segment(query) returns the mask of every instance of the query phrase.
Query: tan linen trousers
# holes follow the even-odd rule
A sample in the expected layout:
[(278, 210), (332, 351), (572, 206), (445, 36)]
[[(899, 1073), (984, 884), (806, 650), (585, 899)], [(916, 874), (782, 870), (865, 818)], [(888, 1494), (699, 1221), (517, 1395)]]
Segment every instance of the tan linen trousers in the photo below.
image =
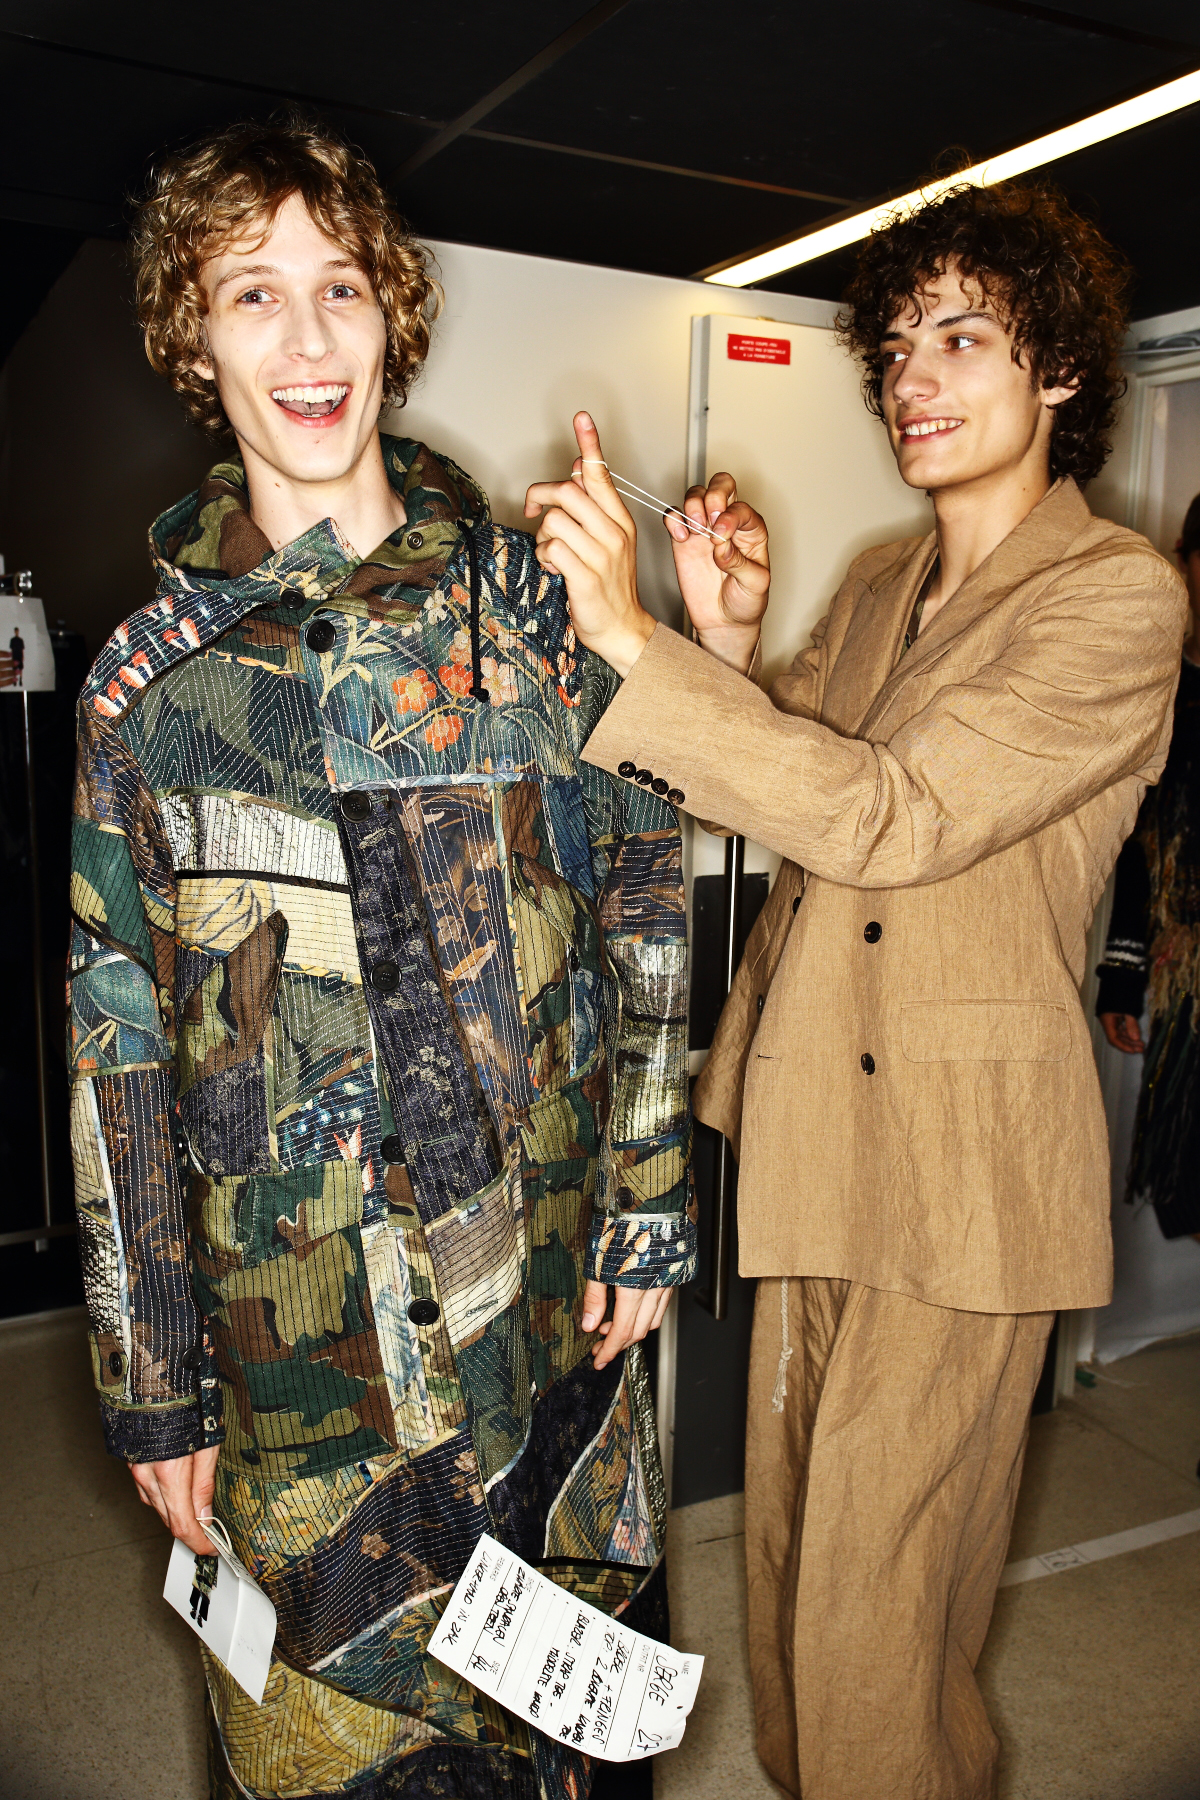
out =
[[(943, 1308), (850, 1281), (808, 1277), (781, 1279), (760, 1279), (752, 1340), (746, 1475), (746, 1531), (750, 1651), (759, 1756), (774, 1782), (804, 1800), (993, 1800), (998, 1747), (974, 1677), (1007, 1549), (1030, 1415), (1053, 1313), (987, 1314)], [(791, 1355), (781, 1370), (784, 1315)]]

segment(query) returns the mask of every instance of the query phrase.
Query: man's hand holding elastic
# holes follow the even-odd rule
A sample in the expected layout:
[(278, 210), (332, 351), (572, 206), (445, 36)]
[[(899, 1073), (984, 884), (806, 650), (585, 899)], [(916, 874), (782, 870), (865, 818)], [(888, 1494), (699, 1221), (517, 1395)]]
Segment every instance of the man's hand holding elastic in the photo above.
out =
[(594, 1348), (593, 1356), (596, 1369), (602, 1368), (631, 1343), (642, 1340), (660, 1325), (670, 1299), (672, 1288), (641, 1289), (619, 1286), (614, 1287), (614, 1315), (611, 1321), (604, 1319), (609, 1289), (602, 1283), (589, 1279), (585, 1284), (581, 1323), (584, 1332), (598, 1331), (603, 1341)]
[(574, 427), (580, 451), (570, 480), (535, 484), (529, 488), (524, 510), (527, 518), (545, 509), (536, 536), (538, 561), (545, 570), (565, 578), (573, 626), (580, 641), (610, 664), (622, 678), (628, 674), (655, 629), (655, 620), (639, 603), (636, 574), (636, 528), (605, 467), (596, 429), (588, 413), (575, 414)]
[(131, 1465), (131, 1472), (143, 1503), (155, 1510), (171, 1532), (197, 1554), (212, 1554), (213, 1546), (197, 1521), (201, 1518), (211, 1518), (216, 1466), (220, 1447), (216, 1446), (173, 1460)]
[[(636, 575), (636, 528), (610, 476), (595, 427), (588, 413), (577, 413), (573, 423), (580, 451), (570, 481), (534, 484), (527, 492), (525, 516), (545, 511), (536, 536), (540, 566), (565, 578), (574, 627), (579, 640), (605, 659), (623, 678), (628, 674), (655, 628), (655, 620), (640, 604)], [(708, 531), (691, 531), (676, 514), (666, 513), (681, 591), (701, 644), (711, 653), (744, 673), (752, 662), (769, 593), (770, 576), (766, 528), (760, 516), (737, 498), (733, 476), (719, 473), (706, 488), (692, 488), (685, 499), (684, 512)]]
[(683, 512), (716, 534), (715, 539), (690, 529), (675, 515), (666, 514), (665, 525), (672, 538), (677, 576), (683, 598), (700, 643), (714, 656), (745, 674), (753, 661), (769, 597), (770, 571), (767, 528), (763, 520), (748, 504), (737, 500), (735, 477), (724, 472), (714, 475), (706, 488), (692, 487), (685, 497)]

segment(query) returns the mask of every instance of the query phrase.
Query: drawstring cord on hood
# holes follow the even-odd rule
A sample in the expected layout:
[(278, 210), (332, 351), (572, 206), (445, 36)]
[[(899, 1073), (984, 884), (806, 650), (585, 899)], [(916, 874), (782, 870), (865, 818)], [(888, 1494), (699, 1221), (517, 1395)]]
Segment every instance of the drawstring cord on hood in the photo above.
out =
[(470, 599), (470, 626), (472, 681), (471, 695), (476, 701), (485, 702), (489, 699), (483, 683), (481, 663), (480, 620), (480, 581), (477, 550), (470, 522), (464, 517), (460, 522), (466, 544), (469, 567)]

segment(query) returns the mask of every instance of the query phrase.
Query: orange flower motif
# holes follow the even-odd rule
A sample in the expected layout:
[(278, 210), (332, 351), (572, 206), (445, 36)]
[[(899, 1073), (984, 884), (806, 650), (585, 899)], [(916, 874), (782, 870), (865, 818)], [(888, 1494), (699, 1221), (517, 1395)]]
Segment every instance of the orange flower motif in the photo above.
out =
[(456, 663), (440, 667), (438, 671), (439, 679), (448, 690), (460, 696), (466, 696), (471, 692), (472, 676), (469, 669)]
[(576, 695), (572, 696), (560, 682), (556, 687), (560, 698), (564, 705), (568, 707), (578, 706), (580, 702), (580, 695)]
[(436, 697), (436, 687), (426, 671), (422, 668), (393, 682), (393, 690), (397, 697), (399, 712), (419, 713), (425, 710)]
[(456, 714), (441, 714), (432, 719), (425, 729), (424, 734), (425, 739), (436, 752), (444, 751), (447, 746), (456, 742), (463, 728), (463, 718)]

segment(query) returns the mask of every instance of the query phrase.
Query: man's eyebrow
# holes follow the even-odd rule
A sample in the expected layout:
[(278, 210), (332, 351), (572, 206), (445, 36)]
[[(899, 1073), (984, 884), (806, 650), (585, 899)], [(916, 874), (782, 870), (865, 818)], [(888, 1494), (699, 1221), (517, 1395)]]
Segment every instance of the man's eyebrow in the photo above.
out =
[(216, 292), (229, 283), (247, 276), (275, 275), (280, 272), (277, 266), (263, 264), (247, 266), (239, 266), (225, 273), (218, 281), (213, 291)]
[[(972, 310), (933, 321), (934, 329), (943, 330), (968, 322), (985, 321), (995, 324), (1000, 323), (995, 314), (982, 310)], [(898, 330), (890, 330), (883, 333), (880, 340), (881, 344), (886, 343), (891, 340), (902, 338), (905, 334)]]
[(994, 313), (983, 310), (976, 309), (949, 316), (932, 322), (935, 329), (941, 330), (969, 322), (984, 321), (996, 324), (1000, 322)]
[[(214, 294), (228, 283), (249, 276), (264, 276), (279, 275), (281, 272), (277, 265), (258, 264), (246, 266), (239, 266), (225, 273), (218, 281), (214, 289)], [(342, 257), (327, 260), (322, 266), (323, 271), (334, 271), (342, 269), (356, 269), (360, 266), (353, 258)]]

